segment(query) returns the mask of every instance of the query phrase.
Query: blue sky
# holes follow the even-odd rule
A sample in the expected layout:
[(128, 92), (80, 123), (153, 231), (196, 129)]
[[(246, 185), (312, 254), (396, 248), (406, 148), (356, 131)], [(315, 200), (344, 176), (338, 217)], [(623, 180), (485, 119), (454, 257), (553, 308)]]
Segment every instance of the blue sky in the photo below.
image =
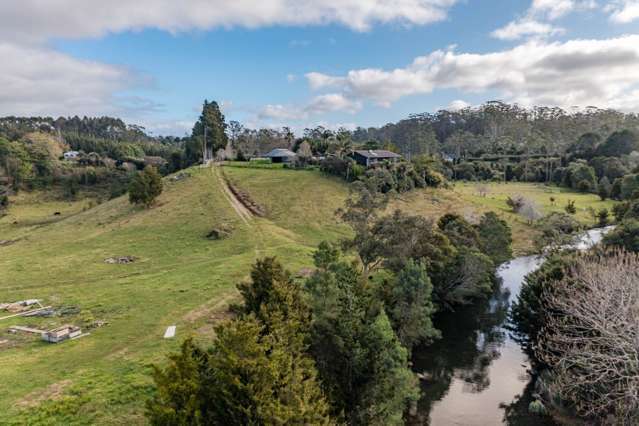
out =
[[(82, 2), (88, 7), (79, 9), (77, 0), (51, 0), (58, 7), (42, 11), (35, 0), (26, 0), (13, 5), (0, 5), (0, 50), (22, 62), (0, 73), (0, 84), (14, 88), (0, 98), (0, 114), (30, 115), (107, 114), (145, 125), (156, 134), (184, 134), (196, 119), (204, 97), (221, 102), (227, 119), (236, 119), (252, 127), (289, 125), (298, 131), (308, 126), (378, 126), (418, 112), (433, 112), (441, 108), (475, 105), (497, 98), (526, 105), (597, 106), (639, 111), (639, 1), (633, 0), (402, 0), (388, 1), (360, 0), (310, 2), (311, 6), (292, 12), (287, 0), (263, 0), (265, 10), (257, 12), (249, 0), (236, 7), (225, 1), (185, 0), (179, 11), (164, 0), (140, 0), (144, 7), (127, 9), (129, 3), (117, 0), (104, 7), (91, 0)], [(74, 16), (56, 15), (66, 7), (75, 10)]]

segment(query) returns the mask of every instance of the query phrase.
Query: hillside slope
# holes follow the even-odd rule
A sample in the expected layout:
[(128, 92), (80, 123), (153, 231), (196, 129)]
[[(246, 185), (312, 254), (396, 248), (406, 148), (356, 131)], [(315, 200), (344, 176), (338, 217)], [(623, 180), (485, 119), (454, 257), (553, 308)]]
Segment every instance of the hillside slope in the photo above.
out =
[[(125, 196), (91, 208), (88, 200), (72, 203), (56, 201), (40, 194), (22, 194), (14, 199), (8, 215), (0, 219), (0, 240), (17, 240), (0, 248), (0, 303), (35, 298), (57, 308), (67, 307), (70, 315), (63, 317), (0, 320), (0, 349), (0, 424), (144, 424), (144, 401), (148, 398), (151, 383), (149, 363), (161, 361), (189, 335), (210, 343), (214, 324), (227, 315), (227, 305), (236, 298), (235, 284), (246, 277), (256, 257), (277, 256), (293, 274), (312, 264), (310, 255), (321, 240), (336, 240), (350, 231), (333, 214), (348, 195), (348, 187), (341, 180), (310, 171), (225, 167), (213, 169), (195, 168), (186, 171), (186, 179), (165, 178), (165, 190), (154, 208), (146, 210), (131, 206)], [(533, 229), (506, 208), (505, 197), (518, 192), (537, 200), (543, 211), (561, 210), (566, 199), (576, 199), (580, 217), (585, 217), (584, 206), (606, 207), (595, 195), (560, 193), (558, 189), (529, 184), (506, 185), (494, 184), (486, 197), (477, 196), (472, 185), (457, 185), (454, 190), (426, 189), (401, 195), (388, 206), (436, 219), (448, 210), (471, 216), (493, 209), (513, 225), (516, 248), (523, 252), (529, 246)], [(5, 333), (11, 324), (47, 328), (66, 323), (85, 325), (100, 321), (108, 324), (91, 330), (88, 337), (56, 345), (42, 343), (37, 338)], [(225, 179), (259, 206), (264, 217), (239, 215), (228, 191), (224, 190)], [(213, 229), (232, 228), (233, 232), (227, 239), (212, 241), (205, 237)], [(136, 262), (129, 264), (106, 264), (104, 259), (116, 256), (135, 256)], [(168, 325), (177, 325), (176, 339), (162, 339)], [(557, 198), (556, 206), (543, 205), (551, 193)]]
[[(237, 215), (221, 187), (221, 182), (212, 169), (190, 169), (188, 178), (178, 181), (167, 179), (165, 190), (154, 209), (144, 210), (130, 206), (125, 196), (82, 212), (75, 205), (62, 212), (62, 220), (50, 223), (51, 211), (65, 206), (43, 203), (34, 210), (18, 203), (0, 223), (0, 240), (19, 239), (15, 243), (0, 247), (0, 302), (37, 298), (54, 307), (78, 307), (80, 312), (66, 317), (11, 319), (0, 322), (0, 340), (10, 340), (0, 351), (0, 424), (144, 424), (143, 405), (149, 390), (150, 380), (148, 364), (160, 360), (190, 333), (210, 340), (213, 322), (225, 315), (226, 306), (236, 295), (234, 285), (244, 278), (256, 257), (277, 255), (294, 272), (310, 264), (310, 253), (322, 238), (334, 239), (345, 232), (344, 226), (325, 226), (346, 194), (346, 186), (334, 180), (318, 178), (317, 172), (297, 172), (295, 187), (290, 186), (287, 171), (279, 171), (270, 183), (262, 179), (259, 183), (289, 195), (278, 198), (278, 210), (264, 218), (254, 218), (246, 223)], [(91, 336), (57, 345), (46, 344), (34, 338), (7, 335), (6, 330), (11, 324), (47, 328), (64, 323), (86, 324), (95, 321), (107, 321), (106, 326), (90, 330)], [(204, 238), (212, 228), (233, 227), (233, 232), (228, 239), (213, 241)], [(308, 204), (300, 195), (312, 189), (325, 194), (332, 200)], [(138, 259), (132, 264), (105, 264), (104, 259), (114, 256), (133, 256)], [(177, 325), (177, 338), (166, 340), (161, 337), (168, 325)], [(241, 180), (257, 178), (247, 170), (229, 174)], [(23, 213), (31, 217), (14, 225)], [(291, 212), (287, 219), (281, 212)]]

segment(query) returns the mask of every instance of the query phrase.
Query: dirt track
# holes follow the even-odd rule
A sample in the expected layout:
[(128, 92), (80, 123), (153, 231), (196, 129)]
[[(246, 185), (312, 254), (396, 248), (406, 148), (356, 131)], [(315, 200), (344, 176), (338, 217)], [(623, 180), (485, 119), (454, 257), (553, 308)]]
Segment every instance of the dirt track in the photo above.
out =
[(220, 167), (218, 166), (212, 166), (213, 171), (218, 179), (223, 190), (225, 196), (237, 214), (240, 218), (245, 224), (249, 225), (249, 222), (253, 219), (253, 215), (232, 192), (229, 187), (228, 184), (221, 174)]

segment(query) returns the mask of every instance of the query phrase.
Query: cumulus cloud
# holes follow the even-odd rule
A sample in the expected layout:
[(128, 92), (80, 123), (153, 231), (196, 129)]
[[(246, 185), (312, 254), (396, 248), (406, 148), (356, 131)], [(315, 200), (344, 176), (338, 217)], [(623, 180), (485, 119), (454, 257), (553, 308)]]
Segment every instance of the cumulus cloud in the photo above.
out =
[(292, 25), (299, 26), (335, 23), (359, 31), (368, 30), (373, 24), (393, 22), (416, 25), (427, 24), (445, 19), (448, 11), (458, 0), (264, 0), (257, 1), (251, 0), (108, 0), (59, 0), (53, 1), (23, 0), (19, 2), (7, 1), (0, 2), (0, 39), (18, 38), (24, 40), (41, 41), (53, 38), (80, 38), (101, 36), (110, 33), (151, 28), (175, 32), (237, 26), (252, 28), (277, 25)]
[(120, 113), (124, 111), (130, 112), (146, 110), (156, 110), (159, 106), (145, 99), (115, 95), (144, 81), (124, 68), (91, 61), (80, 60), (67, 55), (44, 48), (29, 46), (24, 46), (6, 42), (0, 42), (0, 57), (4, 58), (0, 76), (0, 115), (52, 115), (65, 114), (74, 115)]
[(299, 109), (292, 106), (288, 106), (280, 104), (268, 104), (259, 112), (258, 117), (261, 119), (288, 120), (299, 120), (305, 118), (307, 114), (302, 110)]
[(555, 27), (549, 24), (540, 22), (534, 19), (526, 17), (509, 23), (505, 26), (496, 30), (490, 34), (494, 37), (503, 40), (515, 40), (530, 36), (550, 36), (560, 34), (566, 32), (561, 28)]
[(528, 37), (545, 37), (563, 34), (565, 30), (550, 23), (550, 22), (562, 17), (567, 14), (575, 11), (592, 9), (598, 6), (594, 0), (533, 0), (531, 5), (524, 15), (491, 33), (493, 37), (504, 40), (515, 40)]
[(631, 35), (617, 38), (600, 40), (575, 40), (562, 43), (531, 41), (507, 50), (483, 54), (459, 53), (453, 50), (439, 50), (415, 59), (409, 66), (392, 70), (372, 69), (351, 70), (344, 76), (332, 76), (315, 73), (308, 74), (307, 78), (312, 87), (318, 90), (325, 87), (338, 88), (348, 98), (361, 100), (368, 99), (378, 104), (387, 106), (404, 96), (430, 93), (437, 89), (455, 89), (469, 93), (488, 92), (497, 93), (506, 100), (527, 105), (552, 105), (565, 107), (593, 105), (639, 111), (639, 35)]
[(452, 111), (459, 111), (463, 109), (467, 108), (471, 106), (471, 104), (463, 100), (453, 100), (446, 108), (447, 110)]
[[(332, 24), (344, 26), (356, 31), (366, 31), (376, 24), (424, 25), (445, 19), (448, 11), (458, 0), (180, 0), (82, 0), (21, 0), (20, 2), (0, 0), (0, 53), (5, 61), (0, 76), (0, 114), (107, 114), (131, 116), (131, 112), (157, 110), (160, 106), (146, 99), (122, 96), (127, 90), (140, 87), (140, 77), (123, 68), (101, 63), (80, 60), (53, 50), (47, 43), (53, 39), (81, 39), (128, 31), (140, 31), (146, 29), (157, 29), (174, 33), (232, 27), (256, 28), (280, 25), (295, 26), (327, 25)], [(283, 105), (267, 105), (263, 114), (290, 118), (316, 110), (329, 111), (338, 108), (353, 109), (339, 98), (319, 98), (307, 106), (307, 111), (289, 111)], [(304, 40), (292, 40), (291, 47), (303, 47), (311, 43)]]
[(632, 22), (639, 19), (639, 0), (620, 0), (618, 1), (614, 1), (605, 9), (611, 13), (610, 17), (613, 22), (621, 23), (624, 24)]
[(342, 111), (350, 113), (354, 113), (360, 110), (362, 106), (360, 101), (353, 100), (348, 98), (342, 94), (334, 93), (315, 96), (313, 99), (304, 106), (286, 105), (277, 104), (273, 105), (267, 105), (259, 112), (258, 117), (261, 119), (286, 120), (304, 120), (310, 117), (331, 112)]
[(356, 112), (361, 109), (361, 102), (352, 100), (341, 94), (332, 93), (330, 94), (321, 95), (316, 97), (306, 106), (305, 111), (312, 114), (317, 114), (336, 111), (344, 111), (352, 113)]

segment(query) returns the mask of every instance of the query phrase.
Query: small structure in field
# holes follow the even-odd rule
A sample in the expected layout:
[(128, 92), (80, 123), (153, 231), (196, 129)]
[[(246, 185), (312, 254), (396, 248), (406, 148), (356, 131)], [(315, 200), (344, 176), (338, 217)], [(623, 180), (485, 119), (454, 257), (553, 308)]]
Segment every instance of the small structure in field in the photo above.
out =
[(401, 155), (385, 150), (356, 150), (351, 155), (354, 160), (359, 164), (366, 167), (369, 167), (375, 164), (386, 161), (391, 162), (395, 162), (399, 161), (402, 157)]
[(176, 326), (174, 325), (168, 327), (167, 328), (163, 337), (165, 338), (163, 339), (169, 339), (175, 337), (176, 330)]
[(70, 160), (77, 159), (80, 154), (78, 151), (68, 151), (63, 153), (63, 156), (65, 160)]
[(264, 155), (264, 158), (270, 158), (272, 163), (290, 163), (295, 159), (296, 155), (295, 153), (287, 149), (277, 148)]
[(48, 342), (53, 343), (57, 343), (61, 342), (65, 340), (71, 339), (81, 336), (82, 332), (80, 328), (76, 326), (67, 324), (57, 328), (47, 331), (42, 334), (42, 339)]

